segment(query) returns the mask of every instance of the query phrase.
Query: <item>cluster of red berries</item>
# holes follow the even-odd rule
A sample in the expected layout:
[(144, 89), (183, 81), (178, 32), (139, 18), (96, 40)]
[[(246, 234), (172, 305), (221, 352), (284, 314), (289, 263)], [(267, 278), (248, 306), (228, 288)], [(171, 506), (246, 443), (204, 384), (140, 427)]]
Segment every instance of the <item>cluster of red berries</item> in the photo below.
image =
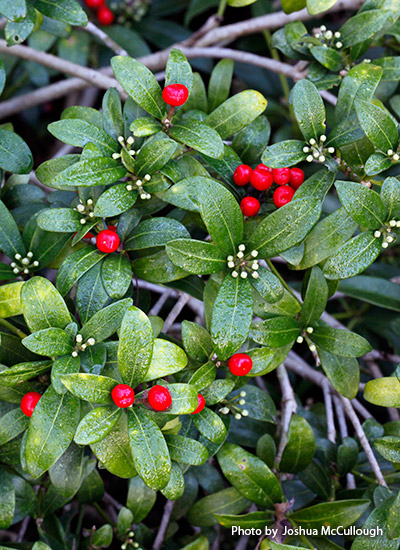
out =
[(112, 24), (115, 18), (113, 13), (107, 6), (105, 0), (85, 0), (85, 5), (89, 8), (97, 11), (97, 18), (100, 24), (104, 26), (108, 26)]
[[(233, 179), (236, 185), (240, 186), (244, 186), (250, 183), (253, 187), (259, 191), (267, 191), (274, 183), (279, 186), (274, 192), (273, 199), (275, 206), (279, 208), (291, 201), (295, 192), (304, 181), (304, 172), (299, 168), (284, 168), (272, 169), (264, 164), (260, 164), (254, 169), (247, 165), (241, 164), (236, 169), (233, 175)], [(260, 210), (260, 202), (255, 197), (247, 196), (242, 199), (240, 206), (244, 215), (250, 217), (255, 216)]]

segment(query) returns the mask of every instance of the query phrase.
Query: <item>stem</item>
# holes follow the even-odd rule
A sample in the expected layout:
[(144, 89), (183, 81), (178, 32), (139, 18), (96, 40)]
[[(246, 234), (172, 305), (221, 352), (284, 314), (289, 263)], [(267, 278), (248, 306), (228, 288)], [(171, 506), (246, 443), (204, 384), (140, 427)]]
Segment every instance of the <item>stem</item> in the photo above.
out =
[(220, 0), (220, 1), (217, 13), (218, 17), (223, 18), (225, 10), (227, 6), (227, 0)]
[(280, 440), (275, 462), (275, 468), (278, 469), (286, 445), (288, 440), (288, 433), (290, 428), (290, 424), (292, 416), (297, 410), (297, 405), (292, 387), (286, 370), (282, 363), (277, 369), (277, 375), (282, 394), (282, 414), (280, 430)]
[(161, 550), (170, 520), (174, 505), (174, 501), (167, 500), (166, 505), (165, 503), (164, 511), (156, 538), (153, 545), (153, 550)]
[(20, 338), (22, 339), (28, 336), (28, 335), (21, 330), (16, 327), (9, 322), (4, 319), (0, 318), (0, 325), (2, 325)]
[(93, 504), (100, 516), (108, 523), (113, 526), (115, 526), (115, 524), (108, 515), (108, 514), (105, 513), (98, 503), (95, 503)]
[(274, 265), (270, 259), (267, 259), (266, 262), (270, 269), (276, 276), (280, 281), (285, 288), (294, 296), (299, 303), (301, 303), (299, 299), (296, 295), (283, 278)]

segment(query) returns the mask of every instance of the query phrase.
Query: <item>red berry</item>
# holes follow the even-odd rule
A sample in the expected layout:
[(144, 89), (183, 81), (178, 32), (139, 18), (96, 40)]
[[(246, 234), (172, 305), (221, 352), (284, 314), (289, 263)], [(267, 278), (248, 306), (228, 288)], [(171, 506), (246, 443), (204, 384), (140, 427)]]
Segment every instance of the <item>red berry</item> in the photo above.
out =
[(243, 198), (240, 204), (240, 207), (244, 216), (251, 217), (257, 215), (260, 209), (260, 203), (256, 198), (249, 196)]
[(108, 230), (116, 232), (117, 230), (117, 226), (115, 225), (109, 224), (111, 225), (107, 225)]
[(274, 169), (273, 173), (273, 177), (274, 181), (277, 185), (285, 185), (289, 183), (291, 174), (290, 173), (290, 169), (288, 168), (277, 168), (279, 169)]
[(87, 232), (84, 237), (84, 239), (90, 239), (94, 237), (94, 236), (91, 232)]
[(182, 84), (170, 84), (163, 89), (162, 95), (164, 102), (169, 105), (174, 107), (183, 105), (187, 101), (189, 94), (189, 92), (186, 86)]
[(233, 175), (233, 179), (235, 184), (239, 186), (243, 186), (249, 183), (252, 172), (252, 170), (250, 166), (244, 164), (240, 164), (236, 169)]
[(107, 253), (111, 253), (117, 250), (120, 243), (120, 239), (116, 232), (112, 230), (108, 229), (102, 231), (97, 235), (96, 240), (96, 245), (98, 249), (102, 252)]
[(156, 411), (164, 411), (170, 407), (172, 403), (172, 399), (171, 395), (169, 391), (166, 387), (159, 385), (154, 385), (150, 390), (147, 397), (149, 405)]
[(204, 409), (205, 405), (205, 400), (203, 396), (199, 393), (198, 394), (198, 405), (196, 409), (190, 414), (197, 414), (201, 412)]
[(135, 397), (134, 390), (129, 386), (125, 384), (119, 384), (112, 389), (111, 395), (112, 399), (117, 407), (124, 408), (130, 407), (135, 401)]
[(304, 173), (302, 169), (298, 168), (293, 168), (291, 169), (290, 170), (290, 181), (289, 183), (292, 188), (296, 190), (301, 186), (304, 181)]
[(246, 354), (242, 353), (235, 354), (229, 359), (228, 366), (231, 373), (237, 376), (244, 376), (248, 374), (252, 368), (253, 362), (250, 356)]
[(93, 9), (98, 9), (105, 5), (105, 0), (85, 0), (85, 3), (88, 8)]
[(273, 201), (276, 207), (279, 208), (283, 206), (291, 201), (294, 195), (295, 191), (290, 186), (286, 185), (282, 186), (281, 186), (276, 189), (273, 195)]
[(37, 404), (41, 398), (42, 397), (40, 393), (36, 392), (27, 392), (23, 397), (21, 401), (20, 406), (22, 411), (26, 416), (31, 417)]
[(273, 176), (270, 168), (260, 163), (253, 171), (251, 175), (250, 182), (253, 187), (258, 190), (264, 191), (268, 189), (272, 186), (273, 182)]
[(107, 7), (105, 6), (101, 6), (97, 13), (97, 17), (100, 24), (104, 26), (108, 26), (112, 24), (114, 21), (114, 17), (115, 19), (113, 12)]

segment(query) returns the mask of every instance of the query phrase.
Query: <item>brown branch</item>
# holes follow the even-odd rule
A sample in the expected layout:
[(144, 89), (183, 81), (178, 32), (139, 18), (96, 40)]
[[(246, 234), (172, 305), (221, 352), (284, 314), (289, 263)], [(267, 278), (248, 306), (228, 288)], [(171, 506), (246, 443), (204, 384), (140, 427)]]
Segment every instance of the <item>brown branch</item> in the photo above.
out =
[(288, 440), (288, 434), (292, 415), (297, 411), (297, 405), (292, 387), (284, 364), (281, 364), (277, 369), (277, 375), (282, 394), (282, 414), (280, 426), (280, 440), (275, 461), (275, 468), (279, 468), (283, 453)]
[[(336, 415), (342, 440), (346, 437), (348, 437), (348, 431), (343, 405), (338, 395), (334, 393), (333, 399), (335, 406)], [(346, 473), (346, 483), (347, 489), (356, 489), (355, 477), (352, 473)]]
[(336, 430), (335, 426), (333, 408), (332, 395), (332, 391), (331, 386), (328, 380), (329, 379), (325, 379), (322, 388), (324, 396), (325, 406), (326, 411), (327, 429), (327, 435), (328, 439), (334, 443), (336, 442)]
[(158, 532), (153, 545), (152, 550), (160, 550), (163, 546), (164, 541), (166, 533), (169, 523), (173, 509), (174, 501), (168, 500), (167, 501), (164, 507), (164, 511), (161, 520)]
[(81, 27), (82, 30), (89, 33), (97, 38), (107, 47), (111, 50), (118, 55), (123, 55), (127, 56), (128, 52), (124, 49), (100, 28), (90, 21), (89, 21), (85, 27)]

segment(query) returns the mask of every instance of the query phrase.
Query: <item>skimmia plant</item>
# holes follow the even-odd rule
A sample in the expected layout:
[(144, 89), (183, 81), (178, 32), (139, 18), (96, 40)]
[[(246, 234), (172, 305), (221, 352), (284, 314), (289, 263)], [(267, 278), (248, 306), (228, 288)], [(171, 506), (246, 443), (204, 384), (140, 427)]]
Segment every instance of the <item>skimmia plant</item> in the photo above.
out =
[[(24, 118), (0, 125), (0, 254), (0, 548), (71, 550), (110, 548), (153, 550), (259, 549), (264, 550), (398, 550), (400, 543), (400, 415), (400, 301), (397, 242), (400, 230), (400, 112), (399, 1), (282, 0), (282, 13), (269, 0), (170, 1), (37, 0), (0, 1), (4, 39), (0, 39), (0, 86), (5, 100), (0, 106), (3, 119), (25, 107)], [(53, 155), (32, 140), (32, 127), (42, 127), (37, 105), (45, 101), (51, 115), (37, 140), (60, 147)], [(223, 15), (247, 13), (248, 20), (221, 25)], [(52, 101), (70, 92), (77, 95), (63, 109)], [(210, 18), (190, 36), (189, 25), (209, 12)], [(260, 37), (248, 37), (259, 31), (272, 59), (260, 55)], [(102, 89), (102, 94), (80, 93), (87, 83)], [(63, 72), (73, 77), (50, 85), (49, 79)], [(238, 38), (236, 50), (218, 46)], [(151, 53), (147, 40), (160, 51)]]

